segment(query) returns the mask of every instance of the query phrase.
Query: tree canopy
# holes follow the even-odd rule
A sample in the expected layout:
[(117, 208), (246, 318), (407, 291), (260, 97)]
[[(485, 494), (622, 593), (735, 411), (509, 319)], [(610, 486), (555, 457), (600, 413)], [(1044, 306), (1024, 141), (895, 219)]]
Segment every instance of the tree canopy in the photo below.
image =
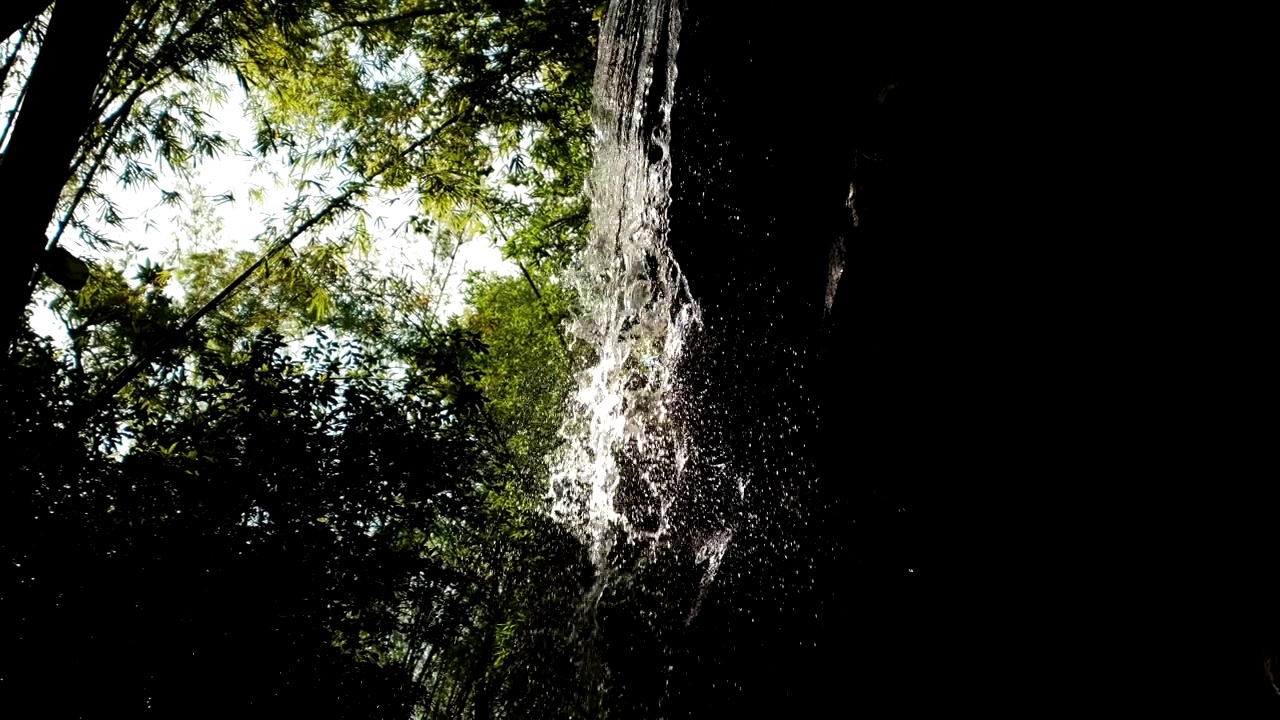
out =
[[(0, 694), (12, 702), (36, 703), (42, 678), (60, 677), (74, 687), (50, 713), (188, 714), (193, 701), (210, 713), (244, 716), (406, 717), (587, 716), (593, 703), (574, 620), (593, 573), (583, 546), (546, 513), (546, 484), (565, 397), (588, 351), (562, 333), (576, 301), (557, 279), (585, 238), (588, 208), (582, 185), (590, 159), (589, 111), (597, 7), (579, 2), (308, 0), (262, 3), (234, 0), (60, 0), (9, 4), (0, 14), (5, 53), (0, 88), (13, 120), (1, 130), (0, 191), (12, 255), (3, 284), (5, 365), (0, 370), (0, 433), (9, 461), (3, 501), (1, 602), (22, 666), (0, 676)], [(214, 127), (207, 109), (241, 92), (255, 124), (250, 153), (299, 171), (296, 198), (253, 242), (223, 237), (199, 194), (163, 184), (192, 179), (236, 144)], [(369, 224), (367, 203), (386, 193), (414, 198), (408, 232), (446, 256), (467, 240), (498, 242), (519, 273), (471, 276), (463, 313), (440, 312), (438, 278), (398, 274), (377, 260), (382, 230)], [(202, 237), (157, 257), (131, 255), (115, 193), (140, 187), (191, 216), (185, 232)], [(30, 310), (46, 303), (66, 334), (49, 338), (32, 329)], [(73, 236), (85, 253), (61, 246)]]

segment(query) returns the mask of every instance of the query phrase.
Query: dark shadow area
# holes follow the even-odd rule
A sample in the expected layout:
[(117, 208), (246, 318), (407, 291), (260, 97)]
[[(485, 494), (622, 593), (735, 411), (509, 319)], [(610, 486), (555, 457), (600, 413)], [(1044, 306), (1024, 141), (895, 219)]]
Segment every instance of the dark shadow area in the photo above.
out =
[[(708, 717), (777, 709), (795, 716), (820, 716), (841, 707), (891, 708), (904, 713), (931, 700), (919, 680), (930, 655), (924, 595), (915, 580), (936, 561), (924, 516), (928, 485), (947, 475), (952, 442), (938, 405), (948, 374), (942, 352), (953, 329), (945, 316), (947, 253), (940, 253), (943, 207), (933, 194), (940, 179), (928, 153), (938, 75), (916, 65), (910, 38), (888, 19), (851, 11), (796, 19), (742, 14), (691, 2), (682, 28), (672, 146), (674, 181), (670, 244), (704, 312), (707, 337), (685, 375), (707, 399), (718, 441), (730, 445), (756, 484), (732, 525), (737, 529), (706, 600), (684, 630), (665, 683), (660, 717)], [(659, 716), (634, 708), (636, 717)]]

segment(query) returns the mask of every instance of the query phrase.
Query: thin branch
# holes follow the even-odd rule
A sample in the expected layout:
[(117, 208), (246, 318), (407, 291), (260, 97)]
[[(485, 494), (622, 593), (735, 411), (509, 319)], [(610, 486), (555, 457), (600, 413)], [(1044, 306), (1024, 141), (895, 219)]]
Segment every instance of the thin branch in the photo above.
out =
[(0, 69), (0, 92), (5, 88), (9, 74), (16, 63), (27, 36), (34, 22), (35, 21), (24, 26), (19, 34), (12, 51), (6, 60), (2, 69)]
[[(145, 94), (172, 76), (172, 71), (156, 79), (152, 83), (138, 86), (121, 104), (114, 112), (103, 120), (100, 126), (107, 128), (99, 142), (100, 146), (86, 179), (67, 213), (67, 218), (81, 200), (89, 182), (103, 163), (115, 137), (123, 127), (127, 117), (138, 100)], [(94, 143), (88, 141), (84, 150), (77, 158), (68, 172), (68, 180), (76, 174), (87, 160)], [(60, 236), (63, 231), (61, 225), (57, 234)], [(55, 237), (51, 242), (56, 244), (59, 238)]]
[(563, 224), (570, 222), (584, 220), (587, 216), (587, 212), (579, 211), (567, 214), (545, 225), (541, 228), (544, 232)]
[(30, 74), (24, 81), (21, 89), (12, 108), (8, 112), (4, 127), (0, 132), (0, 150), (5, 149), (8, 139), (16, 118), (26, 97), (27, 91), (30, 85)]
[[(533, 292), (545, 319), (554, 330), (564, 352), (566, 360), (571, 370), (576, 368), (566, 339), (559, 324), (554, 321), (541, 293), (528, 269), (522, 261), (514, 260)], [(490, 211), (490, 217), (505, 245), (510, 240), (497, 217)]]
[[(136, 38), (140, 37), (142, 33), (150, 28), (151, 23), (165, 3), (165, 0), (152, 0), (138, 20), (128, 23), (123, 31), (118, 36), (112, 51), (112, 64), (116, 62), (124, 51), (134, 49), (140, 45), (140, 41), (135, 42)], [(175, 14), (180, 14), (188, 3), (184, 2), (174, 9)], [(178, 24), (175, 20), (174, 27)], [(138, 8), (136, 3), (134, 10)]]
[[(460, 240), (454, 243), (454, 247), (449, 259), (449, 263), (441, 280), (439, 291), (439, 297), (443, 300), (446, 294), (448, 281), (452, 274), (453, 268), (458, 254), (464, 241)], [(436, 317), (437, 323), (442, 323), (445, 319)], [(433, 271), (435, 266), (433, 259)], [(433, 310), (433, 316), (435, 315)]]
[(83, 361), (83, 351), (81, 339), (78, 335), (88, 329), (89, 323), (84, 323), (74, 329), (68, 319), (63, 318), (63, 324), (72, 343), (73, 358), (77, 372), (84, 374)]
[(552, 318), (540, 291), (526, 266), (520, 261), (516, 261), (517, 264), (539, 303), (542, 310), (548, 322), (553, 328), (565, 354), (570, 367), (573, 368), (573, 359), (565, 337), (560, 327), (559, 323), (554, 322)]
[[(107, 71), (103, 74), (104, 80), (114, 77), (121, 62), (128, 56), (134, 55), (142, 42), (139, 38), (145, 30), (149, 30), (152, 22), (161, 8), (162, 0), (153, 0), (143, 15), (136, 22), (127, 22), (125, 29), (117, 38), (112, 48)], [(100, 88), (101, 96), (95, 95), (94, 108), (95, 112), (90, 117), (96, 117), (102, 110), (110, 95), (110, 83), (104, 82)], [(172, 38), (179, 24), (175, 21), (162, 42), (157, 47), (162, 47)], [(130, 76), (120, 87), (127, 87), (139, 78)]]
[(331, 200), (318, 212), (314, 214), (289, 234), (275, 243), (269, 250), (214, 297), (192, 315), (177, 329), (167, 334), (146, 353), (138, 358), (114, 377), (86, 406), (90, 411), (117, 393), (140, 374), (153, 360), (156, 354), (169, 348), (192, 329), (204, 317), (215, 309), (273, 257), (289, 247), (293, 241), (314, 227), (349, 202), (356, 195), (369, 187), (372, 181), (393, 167), (396, 162), (424, 146), (446, 129), (460, 120), (466, 111), (456, 114), (416, 141), (395, 157), (384, 163), (362, 181), (355, 183), (346, 191)]
[[(45, 250), (50, 251), (57, 246), (61, 238), (72, 219), (75, 211), (89, 190), (94, 177), (105, 161), (115, 135), (124, 125), (122, 118), (142, 94), (144, 89), (140, 87), (135, 91), (118, 112), (113, 114), (108, 120), (109, 128), (102, 138), (99, 150), (89, 170), (60, 221), (53, 237), (47, 242)], [(43, 267), (37, 266), (29, 283), (26, 302), (29, 302), (43, 276)], [(69, 178), (78, 171), (87, 156), (87, 152), (77, 159), (69, 172)]]
[[(112, 54), (104, 78), (111, 78), (112, 74), (127, 57), (136, 53), (140, 42), (134, 42), (144, 29), (148, 28), (158, 12), (161, 4), (156, 2), (149, 7), (148, 12), (138, 23), (131, 24), (122, 37), (118, 38), (112, 49)], [(95, 95), (90, 117), (95, 118), (104, 113), (111, 100), (119, 94), (112, 91), (111, 84), (104, 82)], [(156, 51), (152, 59), (168, 48), (178, 30), (179, 23), (174, 20), (164, 37), (156, 46)], [(135, 73), (128, 77), (119, 87), (123, 90), (142, 79), (142, 74), (151, 68), (150, 63), (139, 66)]]
[[(177, 73), (180, 68), (172, 67), (146, 82), (140, 73), (127, 81), (125, 87), (138, 82), (129, 95), (112, 114), (103, 119), (99, 127), (106, 128), (87, 175), (60, 221), (54, 236), (46, 245), (46, 251), (57, 246), (76, 209), (86, 195), (93, 178), (104, 162), (114, 137), (124, 127), (124, 122), (132, 108), (141, 97), (161, 86)], [(155, 61), (199, 31), (217, 14), (215, 7), (206, 12), (176, 40), (172, 39), (179, 26), (175, 23), (157, 49), (150, 65), (155, 66)], [(156, 2), (150, 6), (149, 13), (140, 24), (135, 24), (119, 41), (112, 64), (120, 62), (123, 55), (135, 49), (126, 46), (131, 37), (150, 24), (162, 3)], [(74, 176), (89, 158), (94, 144), (91, 139), (85, 139), (85, 151), (80, 153), (68, 171), (68, 179)], [(90, 117), (99, 115), (106, 110), (106, 103), (113, 97), (104, 86), (102, 95), (97, 101)], [(43, 269), (37, 266), (28, 284), (27, 302), (33, 294), (43, 275)], [(91, 135), (94, 129), (92, 125), (85, 129), (85, 135)]]
[(422, 8), (388, 16), (363, 20), (357, 20), (339, 24), (318, 33), (314, 37), (323, 37), (345, 29), (354, 28), (365, 28), (397, 23), (402, 21), (431, 16), (451, 14), (457, 10), (438, 8)]

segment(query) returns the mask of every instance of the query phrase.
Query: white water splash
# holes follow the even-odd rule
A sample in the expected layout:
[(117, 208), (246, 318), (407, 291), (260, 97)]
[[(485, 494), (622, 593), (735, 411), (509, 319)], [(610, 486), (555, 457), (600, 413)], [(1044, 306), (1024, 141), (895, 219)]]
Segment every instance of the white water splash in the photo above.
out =
[(620, 479), (619, 452), (628, 451), (639, 457), (675, 451), (670, 466), (682, 473), (687, 454), (670, 417), (675, 371), (690, 333), (701, 326), (700, 313), (666, 244), (671, 181), (670, 128), (676, 73), (675, 61), (681, 21), (679, 3), (624, 0), (610, 5), (601, 28), (593, 122), (597, 136), (595, 162), (591, 179), (593, 235), (576, 274), (575, 285), (585, 313), (571, 330), (596, 348), (598, 363), (583, 374), (564, 432), (569, 443), (552, 479), (553, 512), (589, 543), (596, 566), (603, 566), (618, 527), (633, 535), (662, 535), (668, 527), (662, 489), (672, 478), (647, 477), (642, 469), (634, 481), (647, 484), (651, 495), (658, 498), (658, 530), (646, 532), (637, 527), (616, 507)]
[(694, 560), (699, 564), (706, 564), (698, 595), (686, 620), (686, 625), (695, 619), (718, 572), (725, 553), (728, 548), (733, 537), (733, 532), (729, 530), (723, 530), (708, 537), (699, 548)]

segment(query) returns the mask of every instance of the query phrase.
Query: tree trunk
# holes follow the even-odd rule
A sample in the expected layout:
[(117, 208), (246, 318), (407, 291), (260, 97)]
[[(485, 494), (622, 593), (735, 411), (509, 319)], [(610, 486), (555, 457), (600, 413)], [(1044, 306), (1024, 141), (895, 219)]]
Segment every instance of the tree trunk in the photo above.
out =
[(7, 38), (40, 14), (50, 5), (50, 0), (7, 0), (0, 8), (0, 39)]
[(45, 40), (34, 65), (25, 97), (0, 172), (0, 199), (4, 212), (3, 232), (8, 254), (0, 280), (0, 339), (6, 354), (23, 316), (31, 274), (46, 241), (45, 236), (82, 135), (94, 120), (89, 115), (94, 89), (108, 67), (108, 50), (130, 7), (131, 0), (57, 0)]

